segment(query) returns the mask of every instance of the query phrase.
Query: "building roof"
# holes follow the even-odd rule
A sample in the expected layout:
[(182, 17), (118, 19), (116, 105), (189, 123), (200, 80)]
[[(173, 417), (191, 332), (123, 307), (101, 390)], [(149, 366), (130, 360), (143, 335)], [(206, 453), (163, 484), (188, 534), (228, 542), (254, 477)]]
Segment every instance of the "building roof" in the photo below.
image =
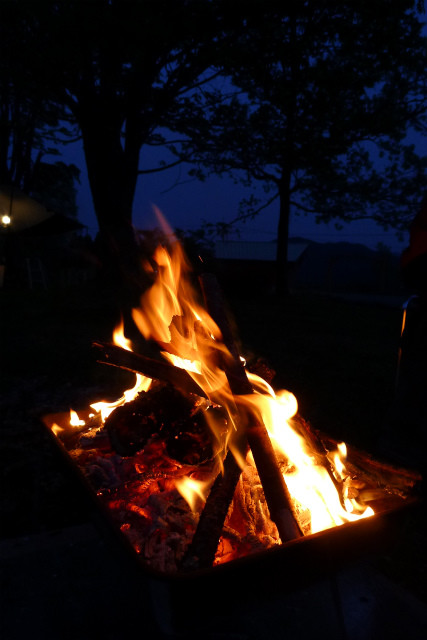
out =
[(85, 226), (75, 219), (53, 211), (49, 210), (41, 203), (13, 187), (5, 186), (0, 186), (0, 217), (4, 216), (8, 218), (8, 222), (5, 223), (0, 220), (0, 234), (8, 233), (16, 233), (27, 236), (50, 235), (83, 229)]
[[(277, 242), (235, 241), (218, 241), (215, 245), (215, 258), (224, 260), (259, 261), (273, 262), (276, 260)], [(308, 246), (309, 242), (290, 242), (288, 245), (288, 262), (296, 262)]]

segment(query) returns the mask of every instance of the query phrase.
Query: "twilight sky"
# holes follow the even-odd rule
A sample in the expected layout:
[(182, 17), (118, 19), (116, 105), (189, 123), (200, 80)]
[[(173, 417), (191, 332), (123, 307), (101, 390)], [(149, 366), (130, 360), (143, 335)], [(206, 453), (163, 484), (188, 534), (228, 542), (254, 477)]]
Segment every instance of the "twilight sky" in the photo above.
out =
[[(135, 198), (133, 220), (136, 228), (146, 228), (156, 225), (152, 207), (156, 205), (162, 212), (173, 228), (196, 229), (201, 226), (201, 222), (230, 221), (236, 216), (239, 202), (243, 197), (249, 195), (252, 191), (235, 184), (230, 178), (211, 177), (204, 182), (188, 178), (185, 167), (176, 167), (167, 171), (140, 177)], [(360, 221), (347, 224), (343, 230), (339, 231), (335, 229), (333, 224), (316, 224), (311, 216), (295, 216), (290, 225), (290, 237), (299, 236), (320, 242), (337, 242), (341, 241), (361, 243), (375, 249), (380, 241), (398, 254), (407, 245), (407, 239), (399, 241), (394, 230), (385, 231), (370, 221)], [(89, 233), (93, 236), (97, 233), (98, 226), (94, 212), (81, 143), (75, 143), (67, 146), (63, 153), (64, 160), (75, 164), (81, 169), (81, 183), (79, 187), (77, 200), (79, 220), (88, 227)], [(278, 217), (278, 202), (276, 201), (253, 220), (239, 226), (239, 233), (231, 234), (230, 239), (269, 241), (275, 240)], [(141, 160), (143, 166), (153, 166), (152, 160), (144, 162), (143, 154)]]

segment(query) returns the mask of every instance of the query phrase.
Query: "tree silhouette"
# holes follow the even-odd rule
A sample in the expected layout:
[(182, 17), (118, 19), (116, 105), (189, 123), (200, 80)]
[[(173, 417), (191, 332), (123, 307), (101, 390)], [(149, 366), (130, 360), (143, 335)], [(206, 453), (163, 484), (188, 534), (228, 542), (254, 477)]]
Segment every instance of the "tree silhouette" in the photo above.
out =
[(315, 215), (317, 220), (371, 218), (384, 225), (402, 226), (412, 214), (426, 185), (426, 162), (405, 139), (408, 127), (426, 131), (426, 40), (421, 33), (421, 24), (414, 3), (403, 0), (392, 3), (374, 3), (364, 0), (355, 3), (329, 1), (248, 3), (246, 16), (238, 36), (224, 51), (222, 69), (231, 79), (226, 93), (223, 87), (200, 91), (188, 101), (188, 118), (177, 112), (176, 127), (189, 138), (184, 146), (170, 146), (175, 153), (198, 163), (198, 169), (192, 172), (203, 178), (208, 173), (230, 173), (248, 185), (260, 181), (267, 195), (263, 202), (253, 197), (242, 203), (242, 209), (234, 222), (255, 216), (274, 200), (279, 202), (277, 269), (277, 288), (285, 293), (289, 219), (292, 211)]
[[(186, 141), (169, 145), (178, 155), (176, 164), (183, 159), (196, 161), (202, 172), (240, 172), (247, 184), (261, 180), (269, 202), (279, 199), (278, 258), (279, 288), (286, 289), (285, 274), (288, 226), (291, 209), (313, 213), (319, 218), (368, 216), (393, 225), (425, 185), (425, 163), (404, 140), (407, 127), (423, 128), (426, 104), (425, 79), (426, 49), (414, 3), (404, 0), (384, 4), (381, 12), (372, 2), (302, 1), (293, 2), (249, 0), (243, 4), (228, 3), (224, 0), (103, 0), (58, 2), (54, 0), (11, 0), (0, 5), (11, 7), (6, 49), (22, 71), (21, 89), (34, 85), (50, 110), (60, 109), (66, 125), (74, 121), (82, 138), (93, 201), (103, 243), (105, 260), (113, 273), (121, 273), (118, 284), (133, 283), (137, 292), (140, 287), (137, 248), (132, 227), (132, 208), (140, 167), (140, 152), (145, 146), (165, 144), (164, 129), (185, 135)], [(265, 204), (251, 200), (240, 218), (257, 214)], [(208, 82), (222, 73), (223, 83)]]
[[(78, 168), (50, 158), (60, 155), (56, 142), (59, 136), (67, 138), (72, 133), (64, 106), (53, 101), (42, 80), (46, 63), (43, 52), (40, 51), (40, 40), (33, 24), (28, 20), (23, 19), (20, 3), (11, 1), (0, 4), (0, 185), (13, 186), (41, 200), (49, 207), (55, 202), (57, 210), (72, 215), (76, 215), (75, 182), (79, 176)], [(54, 192), (62, 197), (62, 203), (55, 197)], [(27, 59), (31, 53), (31, 62)]]
[(162, 144), (163, 139), (159, 131), (169, 125), (169, 114), (176, 109), (185, 95), (209, 80), (209, 68), (224, 29), (224, 17), (217, 7), (226, 3), (203, 0), (137, 0), (130, 2), (107, 0), (84, 2), (70, 0), (63, 3), (46, 1), (37, 5), (37, 31), (44, 35), (45, 47), (51, 52), (48, 73), (48, 86), (56, 95), (57, 103), (64, 104), (81, 132), (93, 202), (99, 225), (105, 259), (116, 273), (121, 273), (120, 283), (131, 283), (138, 291), (140, 274), (132, 222), (132, 208), (137, 180), (141, 172), (139, 166), (141, 147)]

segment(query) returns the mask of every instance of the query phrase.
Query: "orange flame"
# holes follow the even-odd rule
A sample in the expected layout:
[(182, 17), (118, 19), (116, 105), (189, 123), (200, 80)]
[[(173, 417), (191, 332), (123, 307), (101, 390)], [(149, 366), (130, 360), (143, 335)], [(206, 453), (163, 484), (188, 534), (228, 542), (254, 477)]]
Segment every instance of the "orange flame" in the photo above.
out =
[[(154, 339), (164, 347), (164, 357), (175, 365), (186, 369), (204, 391), (210, 400), (221, 405), (227, 410), (230, 424), (234, 425), (234, 418), (236, 414), (235, 399), (231, 392), (223, 369), (217, 364), (228, 352), (222, 342), (222, 337), (217, 325), (198, 301), (198, 297), (191, 283), (190, 268), (179, 242), (170, 235), (170, 251), (163, 246), (157, 248), (154, 256), (156, 278), (151, 288), (143, 294), (139, 308), (133, 310), (133, 317), (137, 326), (146, 339)], [(318, 464), (304, 439), (291, 427), (290, 420), (298, 409), (297, 401), (291, 392), (283, 391), (276, 393), (266, 381), (256, 375), (248, 374), (254, 390), (253, 394), (238, 398), (253, 412), (262, 419), (274, 444), (289, 461), (292, 471), (283, 476), (293, 498), (303, 511), (309, 511), (312, 533), (372, 514), (372, 509), (360, 505), (344, 496), (346, 509), (342, 505), (337, 490), (325, 468)], [(198, 496), (203, 496), (207, 486), (200, 487), (191, 477), (177, 481), (177, 487), (193, 509)], [(341, 445), (332, 458), (337, 477), (343, 480), (348, 476), (345, 469), (345, 445)], [(233, 450), (233, 433), (228, 446)], [(239, 464), (244, 465), (246, 461), (240, 460)]]
[(208, 490), (211, 483), (208, 481), (203, 481), (194, 479), (187, 476), (183, 476), (175, 481), (175, 485), (180, 494), (187, 502), (193, 512), (197, 512), (197, 507), (200, 502), (201, 501), (205, 502)]
[[(125, 391), (119, 399), (110, 403), (102, 401), (90, 405), (95, 412), (100, 414), (103, 423), (111, 413), (118, 407), (135, 399), (138, 394), (142, 391), (147, 391), (151, 384), (152, 380), (140, 374), (136, 374), (136, 381), (134, 387)], [(124, 335), (124, 324), (122, 320), (113, 332), (113, 342), (117, 345), (127, 350), (132, 351), (132, 343)]]
[(59, 437), (66, 433), (70, 433), (75, 430), (86, 425), (85, 421), (81, 419), (76, 411), (70, 409), (70, 418), (68, 423), (61, 426), (54, 422), (50, 427), (55, 436)]
[[(168, 228), (170, 250), (160, 245), (153, 256), (155, 277), (153, 285), (143, 294), (139, 308), (133, 310), (134, 321), (145, 339), (155, 339), (163, 349), (163, 357), (175, 366), (185, 369), (203, 390), (211, 403), (221, 405), (228, 415), (229, 432), (225, 443), (222, 433), (214, 433), (219, 426), (213, 422), (210, 426), (220, 444), (215, 469), (221, 468), (227, 447), (232, 451), (241, 467), (251, 463), (251, 454), (244, 460), (234, 441), (238, 428), (234, 418), (237, 414), (236, 399), (232, 394), (221, 362), (230, 355), (223, 343), (219, 328), (198, 300), (198, 296), (191, 283), (190, 266), (179, 243)], [(298, 511), (310, 525), (312, 533), (371, 515), (373, 510), (362, 505), (349, 495), (346, 482), (350, 479), (345, 465), (346, 447), (343, 442), (328, 457), (333, 467), (337, 483), (343, 487), (342, 497), (338, 493), (336, 487), (326, 469), (318, 461), (305, 440), (292, 428), (292, 417), (298, 412), (298, 404), (294, 395), (284, 390), (277, 392), (261, 377), (247, 373), (254, 393), (238, 397), (238, 402), (265, 424), (273, 445), (288, 462), (284, 478)], [(199, 507), (200, 501), (204, 501), (213, 479), (201, 481), (185, 476), (175, 481), (175, 486), (195, 512)], [(103, 422), (116, 408), (134, 399), (139, 392), (148, 390), (152, 380), (137, 373), (135, 385), (114, 402), (98, 402), (91, 405)], [(76, 412), (70, 411), (70, 427), (52, 425), (52, 430), (58, 435), (67, 428), (75, 429), (85, 425)], [(124, 329), (122, 321), (114, 332), (113, 341), (126, 350), (132, 350), (131, 342), (124, 337)]]
[(85, 421), (80, 419), (78, 415), (74, 410), (70, 410), (70, 425), (74, 427), (83, 426), (85, 425)]

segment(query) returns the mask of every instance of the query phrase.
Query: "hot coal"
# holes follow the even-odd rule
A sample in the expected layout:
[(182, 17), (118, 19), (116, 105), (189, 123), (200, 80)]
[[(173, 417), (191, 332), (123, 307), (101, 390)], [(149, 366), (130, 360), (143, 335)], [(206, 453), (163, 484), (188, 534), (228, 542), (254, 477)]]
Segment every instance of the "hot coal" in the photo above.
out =
[(224, 412), (218, 407), (209, 406), (204, 400), (190, 394), (184, 395), (169, 384), (156, 382), (148, 391), (139, 393), (136, 399), (118, 408), (106, 419), (105, 426), (113, 449), (122, 456), (131, 456), (143, 449), (152, 438), (164, 441), (167, 455), (183, 464), (198, 465), (210, 459), (214, 456), (214, 437), (207, 420), (213, 420), (221, 427), (220, 431), (226, 431), (227, 425)]
[(277, 372), (272, 368), (267, 360), (260, 357), (254, 359), (247, 362), (247, 369), (252, 373), (256, 374), (270, 384), (271, 384)]
[[(193, 465), (180, 462), (168, 454), (167, 445), (172, 447), (168, 429), (163, 426), (161, 439), (156, 433), (135, 455), (121, 456), (109, 445), (108, 433), (104, 428), (91, 424), (71, 438), (68, 414), (62, 414), (62, 419), (56, 414), (54, 418), (46, 418), (46, 424), (52, 427), (56, 422), (64, 428), (57, 434), (73, 462), (87, 480), (98, 500), (110, 514), (113, 521), (148, 566), (166, 573), (181, 572), (183, 559), (194, 537), (203, 507), (202, 500), (193, 512), (176, 489), (176, 480), (185, 477), (206, 482), (213, 480), (218, 472), (215, 460)], [(249, 464), (244, 467), (222, 530), (213, 564), (221, 564), (280, 544), (277, 528), (271, 520), (256, 468)], [(346, 464), (351, 474), (346, 482), (348, 493), (369, 505), (378, 513), (402, 506), (420, 479), (411, 472), (396, 469), (354, 449), (350, 449)], [(296, 514), (304, 536), (311, 533), (311, 514), (302, 505), (296, 504)], [(279, 464), (284, 475), (291, 473), (293, 468), (285, 458), (279, 458)], [(327, 450), (335, 450), (336, 442), (319, 433)], [(157, 400), (168, 397), (167, 392), (158, 389), (154, 395)], [(191, 400), (190, 405), (198, 411), (207, 411)], [(209, 408), (216, 413), (222, 421), (223, 415), (218, 408)]]

